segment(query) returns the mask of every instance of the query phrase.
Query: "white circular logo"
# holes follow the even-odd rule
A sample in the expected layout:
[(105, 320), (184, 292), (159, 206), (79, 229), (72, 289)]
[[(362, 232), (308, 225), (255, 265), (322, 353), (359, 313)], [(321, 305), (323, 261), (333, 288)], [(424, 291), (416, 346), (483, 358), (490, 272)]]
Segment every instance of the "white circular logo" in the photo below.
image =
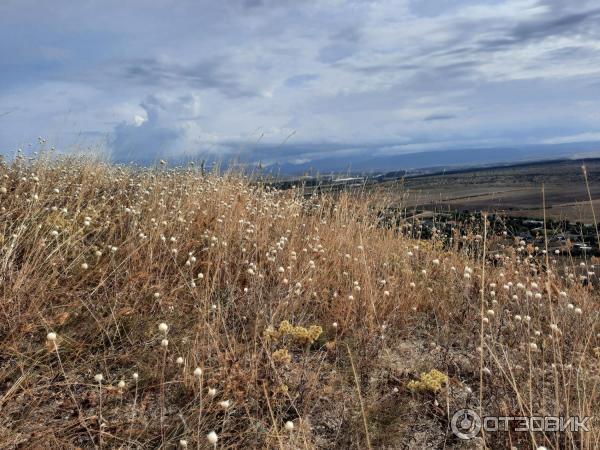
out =
[(482, 426), (481, 419), (475, 411), (468, 409), (463, 409), (456, 412), (451, 419), (451, 428), (453, 433), (459, 438), (465, 440), (473, 439), (480, 431)]

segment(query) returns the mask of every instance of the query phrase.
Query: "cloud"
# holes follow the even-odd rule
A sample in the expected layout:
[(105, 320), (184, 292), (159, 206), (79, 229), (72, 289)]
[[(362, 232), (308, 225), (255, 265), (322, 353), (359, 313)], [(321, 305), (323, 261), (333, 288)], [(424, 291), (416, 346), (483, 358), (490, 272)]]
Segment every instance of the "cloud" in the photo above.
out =
[(337, 62), (350, 57), (355, 54), (358, 50), (356, 45), (349, 43), (337, 43), (335, 44), (327, 45), (320, 50), (318, 60), (324, 63), (332, 63)]
[(156, 104), (151, 101), (143, 105), (147, 116), (145, 121), (137, 121), (133, 124), (125, 122), (118, 124), (115, 128), (110, 144), (113, 151), (113, 156), (116, 161), (123, 162), (133, 161), (154, 162), (173, 153), (176, 147), (184, 136), (184, 131), (176, 127), (168, 127), (161, 125), (159, 116), (160, 112)]
[(573, 135), (554, 137), (549, 139), (545, 139), (542, 143), (547, 144), (561, 144), (583, 142), (595, 142), (600, 141), (600, 132), (587, 132)]
[(456, 115), (450, 114), (433, 114), (428, 116), (423, 119), (425, 121), (432, 121), (449, 120), (457, 117)]
[(600, 16), (600, 9), (593, 9), (588, 11), (564, 14), (558, 17), (553, 17), (549, 14), (540, 19), (517, 24), (512, 31), (512, 37), (517, 41), (522, 41), (545, 38), (549, 36), (556, 36), (560, 34), (586, 31), (586, 26), (597, 27), (597, 20)]
[(305, 86), (316, 80), (320, 77), (316, 74), (298, 74), (300, 75), (295, 75), (285, 80), (285, 86), (292, 88)]
[(233, 72), (229, 72), (224, 69), (224, 58), (215, 57), (192, 64), (183, 64), (163, 61), (153, 58), (147, 58), (125, 61), (115, 75), (115, 79), (122, 79), (143, 86), (163, 89), (180, 86), (185, 86), (194, 90), (215, 89), (227, 97), (238, 98), (236, 97), (259, 95), (255, 91), (245, 88)]
[(572, 136), (595, 136), (600, 117), (598, 79), (600, 72), (600, 12), (594, 0), (567, 2), (560, 0), (310, 0), (303, 2), (280, 0), (177, 1), (107, 0), (38, 2), (34, 0), (6, 0), (0, 3), (0, 105), (0, 148), (15, 150), (42, 135), (64, 148), (107, 144), (116, 160), (152, 161), (157, 158), (180, 158), (195, 154), (276, 164), (291, 161), (316, 162), (336, 157), (494, 145), (537, 144)]
[(133, 121), (135, 126), (139, 127), (140, 126), (144, 124), (148, 120), (147, 117), (144, 117), (140, 115), (134, 115)]

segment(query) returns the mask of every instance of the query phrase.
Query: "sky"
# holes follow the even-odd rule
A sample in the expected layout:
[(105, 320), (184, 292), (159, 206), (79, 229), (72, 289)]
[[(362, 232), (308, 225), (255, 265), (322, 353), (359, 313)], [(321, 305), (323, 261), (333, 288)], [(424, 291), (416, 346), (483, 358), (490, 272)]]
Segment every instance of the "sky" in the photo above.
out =
[(334, 157), (342, 161), (357, 155), (385, 156), (427, 151), (600, 141), (600, 2), (588, 0), (299, 0), (126, 0), (0, 0), (0, 153), (9, 154), (42, 138), (60, 151), (88, 151), (102, 149), (118, 161), (152, 162), (160, 158), (179, 158), (200, 155), (275, 163), (304, 164)]

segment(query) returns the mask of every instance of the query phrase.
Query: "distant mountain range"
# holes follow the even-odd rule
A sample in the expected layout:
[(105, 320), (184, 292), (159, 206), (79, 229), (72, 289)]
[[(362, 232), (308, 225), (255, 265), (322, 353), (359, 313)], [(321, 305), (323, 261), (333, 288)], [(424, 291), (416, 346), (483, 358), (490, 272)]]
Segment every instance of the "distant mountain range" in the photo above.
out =
[(285, 175), (294, 175), (323, 173), (351, 173), (355, 174), (376, 173), (385, 173), (395, 171), (434, 171), (482, 166), (543, 160), (588, 158), (600, 156), (600, 142), (577, 143), (546, 145), (528, 145), (520, 147), (509, 147), (447, 150), (390, 155), (374, 155), (368, 152), (355, 156), (329, 157), (300, 164), (285, 163), (272, 165), (265, 169), (270, 172)]
[[(259, 171), (281, 176), (342, 174), (353, 175), (370, 175), (394, 172), (413, 173), (427, 173), (476, 167), (494, 166), (506, 164), (564, 159), (580, 159), (600, 157), (600, 142), (587, 142), (514, 146), (482, 148), (454, 149), (383, 155), (369, 148), (351, 155), (338, 155), (334, 152), (327, 156), (298, 164), (286, 161), (263, 165), (256, 161), (257, 156), (250, 151), (242, 155), (237, 155), (234, 161), (230, 161), (205, 154), (192, 152), (176, 158), (167, 158), (170, 165), (184, 165), (192, 161), (198, 162), (204, 160), (208, 168), (218, 162), (223, 169), (233, 166), (253, 172)], [(158, 164), (158, 159), (131, 160), (124, 158), (112, 158), (117, 163), (136, 163), (146, 165)], [(312, 154), (318, 153), (318, 145), (313, 144), (309, 147)], [(295, 149), (301, 155), (304, 149), (297, 145)], [(291, 158), (295, 152), (289, 151), (286, 159)]]

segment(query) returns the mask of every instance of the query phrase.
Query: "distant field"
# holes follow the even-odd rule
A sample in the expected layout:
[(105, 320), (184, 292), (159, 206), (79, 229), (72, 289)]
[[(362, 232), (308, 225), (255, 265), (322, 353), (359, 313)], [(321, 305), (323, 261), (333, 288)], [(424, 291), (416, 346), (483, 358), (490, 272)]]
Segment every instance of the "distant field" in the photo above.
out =
[[(545, 185), (546, 215), (551, 218), (592, 223), (593, 219), (580, 161), (561, 161), (497, 168), (493, 168), (425, 176), (398, 181), (382, 183), (387, 188), (397, 186), (403, 197), (397, 203), (410, 208), (417, 207), (421, 209), (446, 210), (490, 211), (504, 213), (514, 216), (539, 217), (543, 215), (542, 204), (542, 186)], [(590, 187), (596, 211), (600, 206), (600, 160), (586, 162)]]

